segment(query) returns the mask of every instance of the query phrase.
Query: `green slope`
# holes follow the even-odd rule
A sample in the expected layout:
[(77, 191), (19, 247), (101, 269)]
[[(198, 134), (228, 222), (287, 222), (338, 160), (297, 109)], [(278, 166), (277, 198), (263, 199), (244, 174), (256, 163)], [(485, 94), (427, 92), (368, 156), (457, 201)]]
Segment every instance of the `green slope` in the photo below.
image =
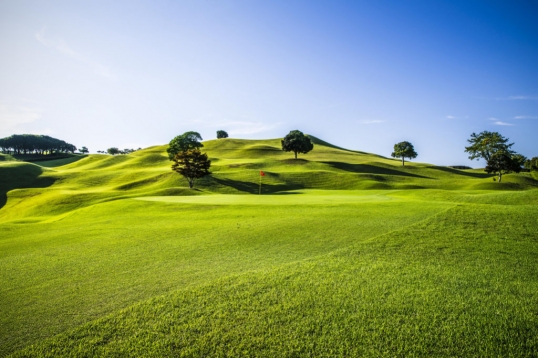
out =
[[(452, 203), (450, 195), (435, 203), (423, 197), (424, 191), (388, 192), (389, 198), (375, 202), (318, 204), (321, 200), (314, 195), (306, 208), (284, 205), (269, 208), (234, 199), (227, 205), (193, 204), (158, 202), (143, 207), (143, 201), (130, 201), (128, 207), (116, 202), (95, 207), (107, 213), (122, 210), (128, 213), (109, 223), (116, 229), (114, 238), (84, 238), (92, 245), (58, 241), (39, 254), (42, 277), (35, 277), (36, 282), (47, 282), (57, 269), (89, 277), (64, 277), (47, 296), (25, 291), (31, 297), (39, 297), (44, 302), (34, 302), (38, 307), (24, 308), (46, 316), (46, 322), (58, 322), (57, 332), (88, 322), (77, 328), (43, 341), (26, 331), (26, 342), (38, 342), (15, 356), (286, 356), (535, 356), (538, 352), (538, 296), (537, 253), (535, 218), (538, 212), (536, 191), (486, 194), (488, 204), (472, 203), (456, 204), (466, 197), (479, 198), (481, 194), (463, 194)], [(19, 310), (17, 323), (28, 330), (34, 330), (42, 322), (35, 315), (22, 322), (24, 311)], [(75, 255), (65, 268), (53, 264), (61, 255)], [(179, 227), (165, 218), (185, 220), (181, 233), (172, 234)], [(33, 283), (26, 289), (45, 290), (44, 286)], [(77, 291), (86, 293), (83, 302), (76, 301)], [(141, 301), (123, 310), (114, 311), (134, 301)], [(149, 209), (152, 213), (151, 222), (143, 220)], [(77, 226), (83, 221), (72, 218), (71, 225)], [(70, 247), (83, 248), (79, 256)], [(115, 254), (104, 258), (98, 256), (110, 251)], [(510, 205), (500, 204), (506, 200), (513, 201)]]
[[(262, 190), (263, 194), (278, 193), (303, 189), (353, 190), (376, 189), (410, 189), (414, 188), (503, 190), (536, 188), (538, 182), (530, 174), (506, 175), (503, 183), (493, 182), (491, 175), (475, 171), (459, 170), (413, 162), (401, 167), (400, 161), (362, 152), (351, 151), (336, 147), (314, 137), (315, 149), (295, 161), (290, 154), (280, 150), (280, 139), (266, 140), (243, 140), (226, 138), (204, 142), (204, 149), (212, 161), (212, 175), (197, 181), (198, 192), (187, 190), (187, 181), (171, 170), (164, 146), (155, 146), (124, 156), (92, 155), (42, 163), (53, 170), (44, 170), (39, 174), (40, 184), (32, 185), (4, 174), (4, 181), (0, 183), (0, 194), (4, 193), (4, 200), (0, 205), (6, 205), (5, 195), (9, 198), (6, 208), (0, 211), (0, 221), (19, 220), (48, 220), (53, 216), (79, 208), (110, 200), (129, 197), (165, 195), (186, 195), (203, 193), (258, 194), (259, 170), (265, 171)], [(12, 170), (9, 162), (0, 163), (0, 173)], [(47, 186), (45, 190), (35, 188)], [(66, 165), (56, 166), (73, 160)], [(55, 206), (46, 210), (45, 206)]]
[[(529, 174), (507, 175), (501, 184), (492, 181), (491, 176), (476, 170), (465, 171), (412, 162), (403, 167), (399, 161), (372, 154), (338, 148), (313, 137), (315, 150), (296, 159), (280, 150), (280, 140), (239, 140), (230, 138), (204, 142), (204, 149), (212, 161), (212, 175), (197, 182), (197, 190), (189, 190), (186, 180), (171, 171), (165, 146), (150, 147), (125, 156), (91, 155), (46, 163), (0, 162), (0, 254), (0, 356), (17, 352), (15, 356), (154, 356), (158, 355), (211, 356), (293, 356), (317, 353), (321, 356), (433, 355), (438, 356), (471, 355), (530, 356), (537, 352), (536, 314), (528, 307), (538, 307), (535, 236), (538, 193), (536, 179)], [(257, 195), (260, 169), (264, 171), (262, 197)]]

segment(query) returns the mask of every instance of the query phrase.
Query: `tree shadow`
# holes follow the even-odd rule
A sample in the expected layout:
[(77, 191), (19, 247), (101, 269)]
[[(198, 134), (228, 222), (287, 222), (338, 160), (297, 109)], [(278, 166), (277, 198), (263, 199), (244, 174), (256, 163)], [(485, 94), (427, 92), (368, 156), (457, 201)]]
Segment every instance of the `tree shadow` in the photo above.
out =
[(27, 165), (23, 166), (4, 166), (0, 167), (0, 210), (7, 204), (7, 193), (12, 190), (16, 189), (31, 188), (43, 188), (51, 186), (55, 181), (56, 179), (52, 177), (42, 177), (41, 175), (44, 171), (44, 169), (36, 165)]
[(279, 161), (283, 164), (292, 165), (304, 165), (309, 163), (310, 161), (306, 159), (302, 158), (296, 158), (298, 159), (292, 158), (286, 158)]
[(341, 162), (332, 162), (321, 162), (328, 165), (334, 168), (350, 172), (357, 173), (381, 174), (384, 175), (393, 175), (420, 178), (431, 179), (428, 177), (424, 176), (406, 172), (387, 168), (383, 167), (365, 164), (353, 164)]
[[(223, 186), (227, 186), (235, 189), (242, 192), (253, 194), (259, 194), (259, 184), (251, 182), (213, 177), (212, 179), (217, 183)], [(261, 194), (277, 194), (281, 195), (290, 194), (296, 194), (294, 193), (287, 193), (287, 191), (294, 190), (304, 189), (306, 187), (301, 184), (277, 184), (263, 183), (261, 189)]]

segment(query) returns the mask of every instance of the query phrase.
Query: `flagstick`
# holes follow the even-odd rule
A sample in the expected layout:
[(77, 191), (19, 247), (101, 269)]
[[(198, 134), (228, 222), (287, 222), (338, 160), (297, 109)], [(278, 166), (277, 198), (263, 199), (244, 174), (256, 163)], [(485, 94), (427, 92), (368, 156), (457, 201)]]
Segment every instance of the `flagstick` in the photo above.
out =
[(259, 195), (261, 195), (261, 190), (262, 180), (262, 176), (260, 173), (259, 191)]

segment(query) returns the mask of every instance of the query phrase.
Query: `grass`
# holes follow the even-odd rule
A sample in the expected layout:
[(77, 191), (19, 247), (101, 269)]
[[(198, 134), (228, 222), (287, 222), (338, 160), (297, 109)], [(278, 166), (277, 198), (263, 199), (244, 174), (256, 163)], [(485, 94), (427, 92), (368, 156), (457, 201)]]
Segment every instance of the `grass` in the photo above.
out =
[[(152, 147), (120, 158), (94, 154), (63, 166), (43, 167), (30, 163), (6, 162), (0, 165), (0, 188), (8, 197), (0, 213), (0, 355), (27, 356), (506, 356), (536, 356), (538, 352), (538, 292), (536, 218), (538, 212), (536, 182), (531, 175), (508, 175), (506, 184), (493, 183), (490, 176), (477, 171), (464, 171), (410, 162), (404, 169), (397, 161), (370, 154), (343, 150), (317, 141), (314, 151), (296, 161), (289, 160), (290, 154), (277, 151), (278, 140), (252, 141), (227, 139), (203, 143), (214, 165), (212, 177), (200, 181), (197, 190), (187, 190), (187, 183), (171, 171), (163, 147)], [(257, 193), (260, 169), (265, 171), (263, 196), (247, 195)]]

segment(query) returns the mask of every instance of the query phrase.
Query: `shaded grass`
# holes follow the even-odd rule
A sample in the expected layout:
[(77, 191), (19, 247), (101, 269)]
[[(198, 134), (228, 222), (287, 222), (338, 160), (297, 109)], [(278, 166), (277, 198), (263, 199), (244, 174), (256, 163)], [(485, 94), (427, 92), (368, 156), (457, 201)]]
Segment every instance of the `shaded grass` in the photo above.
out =
[(12, 156), (8, 154), (6, 154), (0, 153), (0, 162), (5, 161), (16, 161), (16, 159)]
[(77, 156), (72, 156), (64, 158), (48, 160), (41, 160), (37, 162), (36, 163), (41, 166), (44, 167), (52, 168), (66, 165), (80, 160), (87, 156), (85, 155), (75, 155)]
[(19, 188), (42, 188), (47, 187), (53, 184), (55, 180), (55, 176), (43, 176), (46, 170), (39, 166), (27, 163), (12, 161), (8, 161), (0, 164), (0, 209), (5, 206), (7, 199), (7, 193), (12, 190)]

